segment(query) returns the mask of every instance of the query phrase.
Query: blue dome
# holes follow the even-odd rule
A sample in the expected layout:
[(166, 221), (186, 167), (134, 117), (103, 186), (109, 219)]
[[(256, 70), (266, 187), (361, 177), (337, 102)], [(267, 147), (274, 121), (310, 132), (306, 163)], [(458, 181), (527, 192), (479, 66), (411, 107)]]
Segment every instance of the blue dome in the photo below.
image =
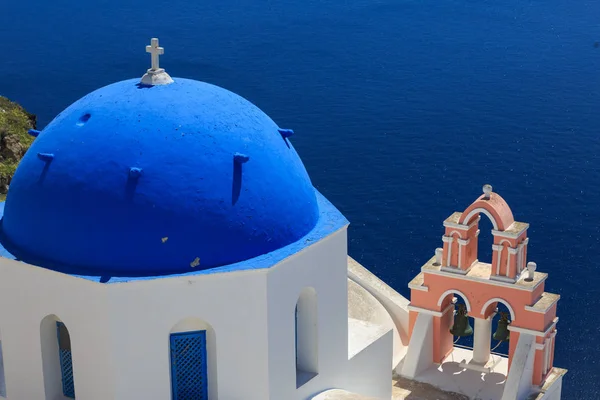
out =
[(270, 118), (254, 105), (234, 93), (207, 83), (178, 78), (172, 84), (159, 86), (140, 86), (137, 79), (118, 82), (95, 91), (74, 103), (52, 121), (37, 138), (19, 165), (9, 188), (2, 225), (3, 244), (21, 260), (65, 272), (106, 276), (143, 276), (179, 273), (231, 264), (273, 251), (298, 240), (314, 227), (318, 218), (318, 206), (314, 189), (302, 162), (286, 136)]

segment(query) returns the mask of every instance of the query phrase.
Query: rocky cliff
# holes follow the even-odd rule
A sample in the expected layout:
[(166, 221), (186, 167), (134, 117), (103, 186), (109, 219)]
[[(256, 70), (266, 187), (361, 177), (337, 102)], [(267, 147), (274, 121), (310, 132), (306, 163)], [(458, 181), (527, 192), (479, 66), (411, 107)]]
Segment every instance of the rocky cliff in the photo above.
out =
[(19, 162), (33, 141), (35, 139), (27, 133), (28, 129), (36, 129), (36, 116), (27, 112), (19, 105), (11, 101), (4, 97), (0, 96), (0, 198), (2, 201), (6, 194), (13, 175)]

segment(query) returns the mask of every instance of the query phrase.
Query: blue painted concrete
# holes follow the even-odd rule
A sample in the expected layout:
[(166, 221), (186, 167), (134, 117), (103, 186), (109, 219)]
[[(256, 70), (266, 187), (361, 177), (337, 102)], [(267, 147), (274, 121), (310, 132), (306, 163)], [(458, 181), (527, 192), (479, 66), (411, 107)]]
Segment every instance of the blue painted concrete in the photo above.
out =
[(317, 200), (309, 177), (297, 153), (275, 123), (257, 107), (234, 93), (210, 84), (176, 77), (174, 84), (140, 88), (138, 79), (119, 82), (94, 91), (68, 107), (40, 133), (20, 164), (10, 185), (3, 221), (3, 243), (20, 259), (38, 265), (82, 275), (107, 276), (150, 276), (187, 272), (195, 259), (200, 259), (196, 269), (208, 269), (232, 264), (280, 249), (300, 239), (314, 227), (318, 218)]
[[(79, 271), (56, 263), (50, 263), (42, 264), (36, 260), (27, 260), (32, 264), (61, 272), (84, 279), (101, 283), (118, 283), (142, 280), (152, 280), (166, 277), (200, 275), (217, 273), (264, 269), (274, 266), (286, 258), (301, 251), (349, 224), (348, 220), (344, 217), (340, 211), (321, 194), (315, 190), (319, 212), (317, 224), (310, 232), (299, 240), (277, 250), (240, 262), (207, 269), (192, 268), (190, 265), (185, 272), (170, 274), (160, 274), (141, 276), (132, 276), (101, 274), (83, 274)], [(22, 261), (12, 252), (7, 249), (8, 245), (2, 230), (2, 220), (0, 224), (0, 256), (10, 259)], [(4, 216), (5, 203), (0, 203), (0, 219)]]

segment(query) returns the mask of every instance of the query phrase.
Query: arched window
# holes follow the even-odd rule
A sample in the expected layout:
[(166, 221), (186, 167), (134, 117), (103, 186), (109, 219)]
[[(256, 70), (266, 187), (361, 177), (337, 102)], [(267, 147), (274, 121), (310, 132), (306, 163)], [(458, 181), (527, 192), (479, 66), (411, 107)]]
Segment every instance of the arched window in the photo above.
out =
[(71, 398), (75, 398), (72, 356), (70, 334), (65, 324), (59, 321), (56, 323), (57, 327), (57, 337), (58, 341), (60, 365), (62, 382), (62, 388), (64, 396)]
[[(451, 304), (455, 305), (455, 312), (449, 316), (453, 319), (448, 321), (451, 332), (456, 333), (455, 326), (461, 306), (464, 305), (464, 309), (467, 314), (467, 325), (458, 326), (466, 330), (468, 326), (472, 332), (473, 328), (473, 321), (470, 319), (474, 311), (468, 298), (462, 291), (451, 289), (444, 292), (440, 297), (437, 304), (444, 309)], [(473, 347), (473, 336), (457, 336), (454, 343), (469, 348)], [(456, 330), (460, 331), (460, 328)]]
[(179, 322), (171, 329), (169, 343), (170, 353), (172, 400), (186, 400), (190, 399), (201, 400), (206, 400), (217, 397), (217, 380), (215, 332), (209, 324), (197, 318), (188, 318)]
[(62, 397), (75, 398), (75, 389), (73, 373), (73, 365), (70, 334), (67, 327), (59, 318), (54, 315), (49, 315), (42, 320), (40, 327), (41, 344), (45, 391), (47, 399), (62, 398)]
[[(481, 310), (481, 314), (487, 316), (495, 313), (492, 322), (492, 331), (493, 348), (494, 352), (503, 355), (508, 355), (509, 351), (509, 343), (505, 340), (501, 342), (497, 340), (493, 336), (497, 332), (499, 333), (498, 337), (501, 337), (500, 333), (505, 330), (503, 328), (501, 332), (498, 332), (499, 328), (499, 322), (503, 313), (507, 316), (509, 323), (511, 323), (515, 320), (516, 316), (513, 308), (508, 301), (501, 298), (491, 298), (484, 304)], [(510, 332), (508, 332), (509, 336)]]
[(2, 344), (2, 338), (0, 334), (0, 397), (6, 397), (6, 386), (4, 368), (3, 351)]
[(318, 374), (318, 327), (317, 298), (316, 291), (312, 288), (305, 288), (300, 295), (296, 305), (295, 316), (295, 346), (296, 368), (296, 379), (297, 387), (301, 386)]

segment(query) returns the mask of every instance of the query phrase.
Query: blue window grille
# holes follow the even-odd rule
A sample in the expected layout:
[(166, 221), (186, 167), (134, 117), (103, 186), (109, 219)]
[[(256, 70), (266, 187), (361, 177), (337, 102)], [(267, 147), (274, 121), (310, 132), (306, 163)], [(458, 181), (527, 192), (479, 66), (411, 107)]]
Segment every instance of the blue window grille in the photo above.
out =
[(170, 335), (171, 365), (172, 395), (173, 400), (208, 400), (208, 385), (206, 339), (206, 331), (196, 331), (192, 332), (175, 333)]
[(0, 340), (0, 397), (6, 397), (6, 389), (5, 378), (4, 369), (3, 356), (2, 347), (2, 343)]
[(57, 333), (59, 349), (59, 355), (61, 371), (63, 392), (64, 396), (70, 398), (75, 398), (72, 357), (70, 336), (67, 327), (61, 322), (57, 322)]

